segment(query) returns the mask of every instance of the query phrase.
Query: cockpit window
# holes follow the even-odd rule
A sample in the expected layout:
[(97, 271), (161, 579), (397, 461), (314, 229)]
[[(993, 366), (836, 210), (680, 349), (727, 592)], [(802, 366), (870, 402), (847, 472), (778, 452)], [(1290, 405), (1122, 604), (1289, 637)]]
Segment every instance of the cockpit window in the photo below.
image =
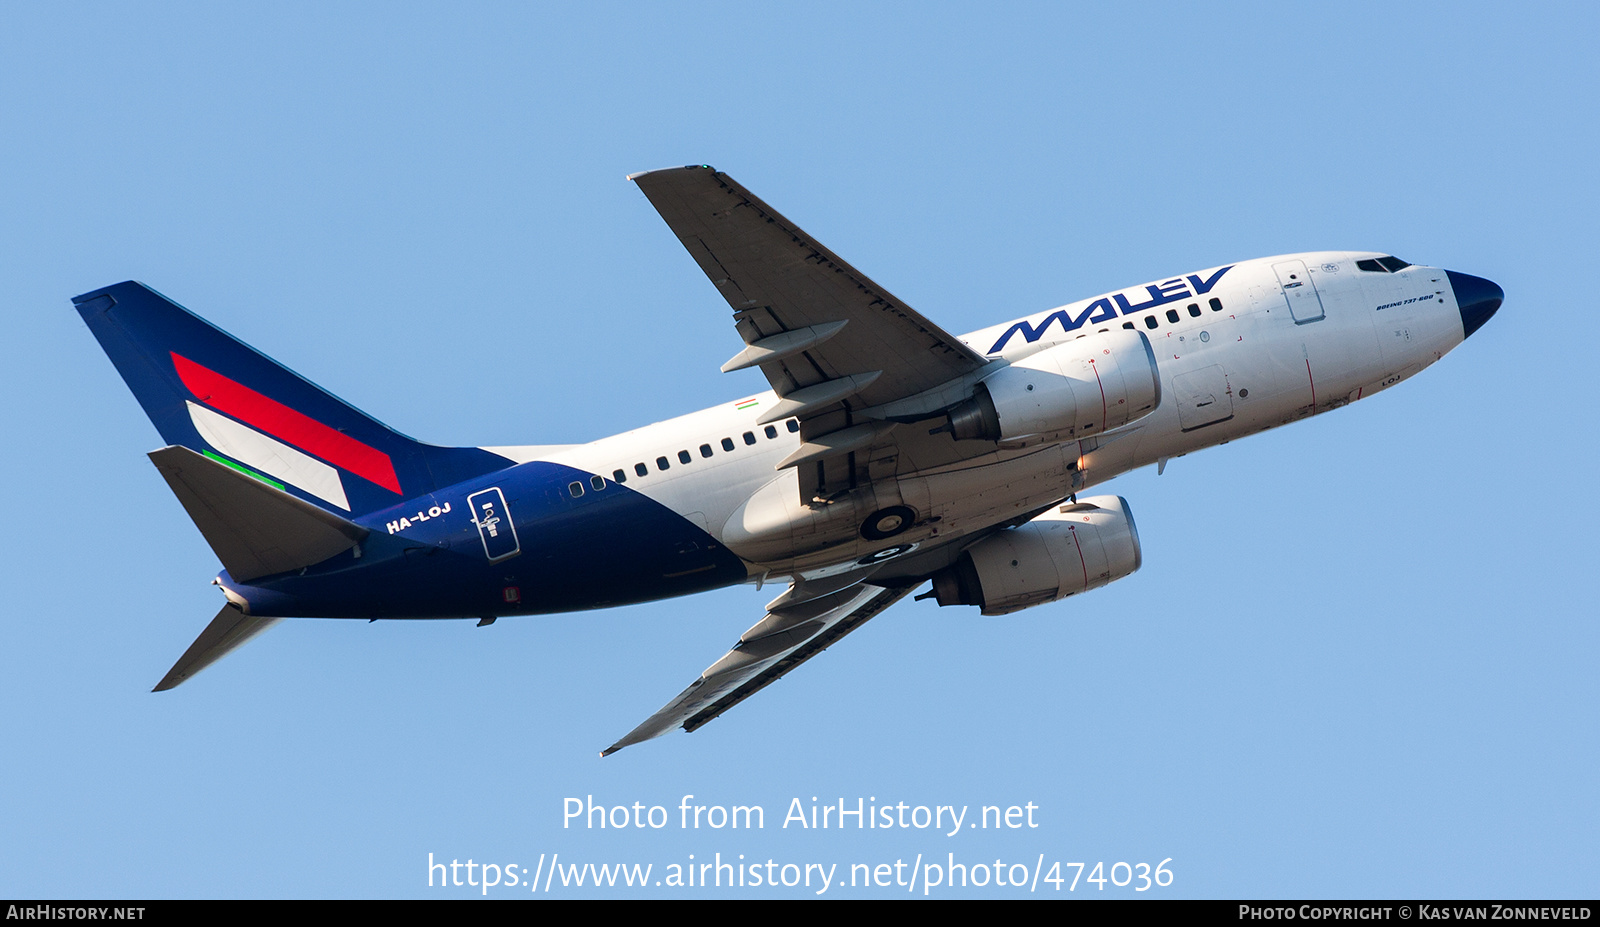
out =
[(1389, 273), (1397, 272), (1412, 265), (1394, 256), (1385, 256), (1377, 259), (1363, 259), (1356, 262), (1357, 268), (1362, 271), (1370, 272)]

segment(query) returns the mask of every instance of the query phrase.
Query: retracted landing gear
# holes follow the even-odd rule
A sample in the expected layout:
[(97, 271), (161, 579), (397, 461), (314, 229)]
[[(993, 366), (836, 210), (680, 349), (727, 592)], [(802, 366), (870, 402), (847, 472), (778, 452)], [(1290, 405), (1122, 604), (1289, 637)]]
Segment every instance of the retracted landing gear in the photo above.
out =
[(891, 506), (875, 512), (864, 521), (860, 530), (861, 536), (867, 540), (882, 540), (898, 535), (913, 525), (916, 520), (915, 511), (905, 506)]

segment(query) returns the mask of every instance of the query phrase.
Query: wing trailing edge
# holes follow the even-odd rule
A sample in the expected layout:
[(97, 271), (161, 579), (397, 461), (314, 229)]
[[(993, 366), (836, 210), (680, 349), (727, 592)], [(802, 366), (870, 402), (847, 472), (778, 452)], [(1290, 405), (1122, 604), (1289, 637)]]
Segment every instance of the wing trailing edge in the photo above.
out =
[[(733, 649), (705, 670), (688, 688), (620, 740), (601, 752), (604, 757), (628, 746), (661, 736), (679, 726), (692, 733), (833, 644), (909, 593), (920, 581), (883, 587), (865, 582), (803, 603), (775, 608), (747, 632)], [(813, 603), (826, 607), (823, 611), (809, 606)]]
[[(723, 365), (724, 372), (758, 366), (780, 401), (759, 418), (762, 423), (797, 417), (807, 453), (785, 466), (798, 466), (800, 501), (807, 506), (876, 479), (871, 463), (877, 449), (898, 446), (907, 436), (849, 430), (863, 421), (911, 413), (917, 421), (967, 398), (991, 360), (907, 305), (725, 174), (702, 164), (629, 175), (731, 308), (745, 348)], [(947, 440), (932, 446), (938, 455), (959, 459), (964, 452)], [(866, 411), (892, 408), (899, 411), (880, 416)], [(918, 459), (927, 459), (929, 447), (918, 448)], [(877, 458), (897, 456), (890, 450)]]

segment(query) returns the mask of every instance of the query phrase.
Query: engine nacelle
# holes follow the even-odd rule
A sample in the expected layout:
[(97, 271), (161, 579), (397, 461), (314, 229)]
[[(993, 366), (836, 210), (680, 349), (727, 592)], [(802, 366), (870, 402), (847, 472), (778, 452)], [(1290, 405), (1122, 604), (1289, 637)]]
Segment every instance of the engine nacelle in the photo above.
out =
[(1001, 615), (1103, 586), (1135, 572), (1141, 566), (1141, 552), (1136, 528), (1125, 500), (1118, 496), (1098, 496), (1061, 506), (1019, 527), (1003, 530), (982, 540), (963, 551), (955, 563), (933, 574), (934, 593), (939, 605), (979, 605), (983, 615)]
[(1021, 359), (979, 382), (972, 397), (948, 411), (948, 428), (957, 439), (982, 439), (1020, 446), (1100, 434), (1149, 415), (1161, 402), (1160, 377), (1152, 347), (1143, 332), (1120, 329), (1060, 344)]

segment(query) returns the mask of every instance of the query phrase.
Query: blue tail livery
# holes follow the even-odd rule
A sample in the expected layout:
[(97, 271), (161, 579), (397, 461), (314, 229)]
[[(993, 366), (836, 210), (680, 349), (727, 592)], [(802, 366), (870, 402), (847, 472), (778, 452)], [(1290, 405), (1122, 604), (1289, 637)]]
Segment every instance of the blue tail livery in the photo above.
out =
[(507, 465), (506, 459), (477, 448), (438, 447), (417, 442), (383, 425), (140, 283), (124, 282), (74, 298), (76, 307), (164, 439), (228, 465), (236, 465), (272, 479), (281, 489), (343, 514), (364, 514)]

